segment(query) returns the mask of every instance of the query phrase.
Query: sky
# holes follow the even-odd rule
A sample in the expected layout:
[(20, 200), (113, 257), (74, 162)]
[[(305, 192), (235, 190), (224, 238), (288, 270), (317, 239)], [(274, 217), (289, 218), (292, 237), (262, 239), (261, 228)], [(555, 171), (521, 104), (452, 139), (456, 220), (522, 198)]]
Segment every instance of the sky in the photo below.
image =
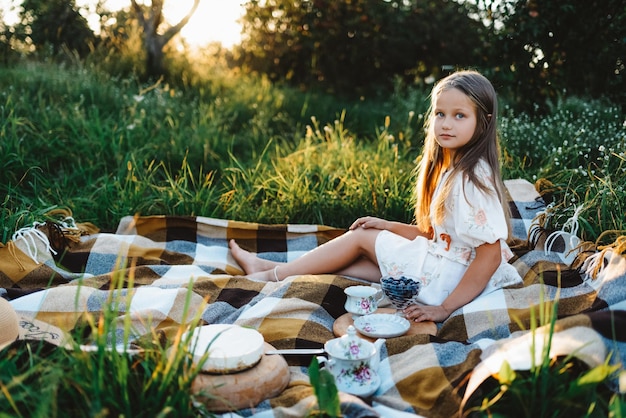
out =
[[(240, 42), (240, 25), (236, 22), (243, 12), (243, 4), (246, 0), (201, 0), (198, 8), (181, 32), (187, 43), (191, 46), (201, 46), (214, 41), (221, 42), (224, 47), (230, 47)], [(167, 20), (173, 24), (178, 23), (191, 8), (194, 0), (165, 0), (164, 13)], [(0, 0), (0, 5), (6, 22), (10, 24), (15, 17), (8, 12), (12, 0)], [(111, 10), (116, 10), (126, 7), (130, 7), (130, 0), (107, 0), (107, 7)], [(75, 0), (78, 6), (94, 4), (93, 0)]]

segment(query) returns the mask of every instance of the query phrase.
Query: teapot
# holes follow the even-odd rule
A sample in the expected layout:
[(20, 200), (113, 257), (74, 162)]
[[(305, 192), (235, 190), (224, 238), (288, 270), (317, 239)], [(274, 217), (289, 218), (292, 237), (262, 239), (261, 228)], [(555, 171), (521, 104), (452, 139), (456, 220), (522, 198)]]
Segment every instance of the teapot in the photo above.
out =
[(380, 385), (380, 379), (378, 375), (378, 370), (380, 363), (380, 349), (386, 340), (381, 338), (377, 339), (374, 343), (358, 337), (354, 326), (350, 324), (346, 334), (341, 337), (330, 340), (325, 343), (324, 348), (328, 358), (320, 356), (318, 360), (335, 378), (337, 388), (341, 391), (359, 396), (368, 396), (374, 393)]

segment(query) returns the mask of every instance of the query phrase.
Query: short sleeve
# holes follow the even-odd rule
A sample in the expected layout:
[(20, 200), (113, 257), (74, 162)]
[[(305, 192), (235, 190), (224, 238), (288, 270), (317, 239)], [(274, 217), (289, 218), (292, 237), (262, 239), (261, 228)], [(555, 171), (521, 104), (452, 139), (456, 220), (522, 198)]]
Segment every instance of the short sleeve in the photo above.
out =
[(453, 210), (453, 217), (455, 224), (455, 230), (459, 239), (473, 247), (477, 247), (485, 243), (494, 243), (501, 239), (505, 242), (508, 237), (508, 224), (494, 184), (492, 171), (482, 159), (476, 168), (478, 175), (490, 189), (490, 193), (484, 191), (469, 181), (467, 176), (463, 176), (463, 181), (457, 183), (458, 190), (454, 193), (457, 197)]

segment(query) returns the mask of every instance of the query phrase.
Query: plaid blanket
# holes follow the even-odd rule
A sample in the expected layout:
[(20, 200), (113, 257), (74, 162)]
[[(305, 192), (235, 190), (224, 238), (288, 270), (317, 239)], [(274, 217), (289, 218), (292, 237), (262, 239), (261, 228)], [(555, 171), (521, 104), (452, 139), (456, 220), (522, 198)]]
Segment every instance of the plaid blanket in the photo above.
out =
[[(85, 313), (100, 313), (117, 293), (129, 302), (120, 306), (119, 327), (124, 327), (124, 314), (130, 314), (136, 340), (156, 330), (168, 337), (197, 312), (205, 323), (237, 324), (255, 328), (276, 348), (317, 348), (333, 337), (333, 322), (344, 314), (345, 288), (362, 282), (337, 275), (306, 275), (291, 277), (281, 283), (261, 283), (241, 277), (242, 271), (229, 254), (227, 242), (233, 237), (243, 247), (271, 260), (289, 261), (346, 231), (319, 225), (268, 225), (199, 217), (149, 216), (122, 218), (115, 233), (84, 233), (80, 226), (47, 222), (16, 234), (13, 240), (0, 248), (0, 291), (22, 318), (22, 338), (46, 338), (61, 344), (66, 333), (76, 327)], [(519, 367), (529, 363), (519, 349), (528, 338), (533, 308), (558, 300), (558, 315), (553, 356), (573, 353), (592, 366), (602, 363), (609, 352), (613, 362), (624, 363), (626, 332), (626, 258), (613, 249), (581, 251), (572, 265), (564, 264), (562, 254), (547, 252), (527, 240), (537, 214), (545, 208), (533, 185), (523, 180), (506, 181), (513, 217), (511, 245), (516, 255), (511, 261), (524, 279), (524, 286), (498, 290), (482, 296), (452, 314), (445, 322), (437, 325), (437, 335), (408, 335), (387, 339), (381, 351), (381, 387), (366, 400), (342, 394), (345, 417), (400, 416), (452, 417), (488, 376), (498, 371), (503, 358), (517, 358)], [(286, 390), (278, 396), (230, 416), (281, 417), (302, 417), (316, 402), (304, 362), (289, 358), (291, 380)], [(548, 234), (538, 229), (535, 234)]]

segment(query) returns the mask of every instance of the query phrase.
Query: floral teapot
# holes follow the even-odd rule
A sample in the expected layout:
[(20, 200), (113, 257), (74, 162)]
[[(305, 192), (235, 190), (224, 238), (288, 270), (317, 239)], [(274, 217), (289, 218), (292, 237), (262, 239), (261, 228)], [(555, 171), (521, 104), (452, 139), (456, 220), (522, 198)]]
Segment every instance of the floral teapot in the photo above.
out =
[(357, 336), (356, 330), (352, 324), (347, 328), (347, 335), (327, 341), (324, 346), (328, 359), (324, 357), (318, 357), (318, 361), (334, 376), (338, 390), (360, 396), (368, 396), (375, 392), (380, 384), (378, 370), (380, 363), (380, 350), (386, 339), (378, 339), (373, 343)]

